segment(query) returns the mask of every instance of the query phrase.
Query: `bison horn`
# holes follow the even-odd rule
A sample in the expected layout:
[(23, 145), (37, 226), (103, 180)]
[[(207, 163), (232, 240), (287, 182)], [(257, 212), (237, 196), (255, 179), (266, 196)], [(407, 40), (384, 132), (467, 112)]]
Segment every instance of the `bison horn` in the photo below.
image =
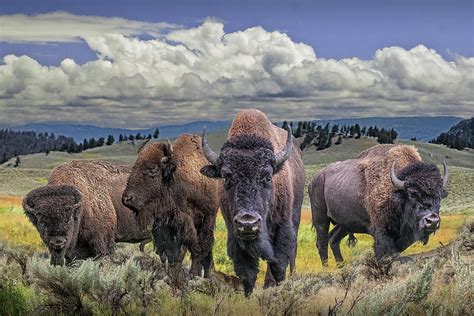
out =
[(391, 180), (393, 184), (397, 190), (404, 190), (405, 184), (405, 182), (397, 178), (395, 171), (395, 162), (393, 162), (391, 170)]
[(207, 129), (204, 125), (202, 137), (202, 146), (204, 154), (207, 160), (213, 165), (217, 165), (218, 155), (218, 154), (213, 151), (208, 144), (207, 135)]
[(292, 144), (293, 146), (292, 137), (292, 131), (290, 126), (287, 126), (287, 139), (286, 144), (284, 148), (280, 153), (276, 154), (276, 161), (277, 169), (288, 159), (292, 150)]
[(443, 162), (444, 171), (443, 182), (443, 189), (446, 189), (448, 183), (449, 173), (447, 165), (444, 160)]
[(165, 155), (169, 157), (172, 155), (173, 151), (173, 147), (169, 139), (167, 139), (167, 141), (165, 145)]
[(146, 140), (140, 144), (137, 150), (137, 153), (141, 153), (140, 152), (150, 140), (151, 139), (148, 139)]

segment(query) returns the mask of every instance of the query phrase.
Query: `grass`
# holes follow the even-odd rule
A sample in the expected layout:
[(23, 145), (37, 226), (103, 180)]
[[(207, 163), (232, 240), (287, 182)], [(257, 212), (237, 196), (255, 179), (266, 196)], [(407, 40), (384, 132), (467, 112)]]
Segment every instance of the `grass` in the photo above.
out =
[[(47, 251), (36, 230), (23, 213), (20, 198), (8, 196), (0, 196), (0, 242), (11, 245), (26, 247), (37, 252), (43, 252)], [(311, 212), (306, 208), (302, 213), (302, 219), (298, 237), (297, 271), (303, 273), (318, 273), (326, 271), (334, 271), (338, 268), (330, 251), (328, 270), (322, 267), (315, 245), (315, 233), (311, 223)], [(448, 244), (455, 239), (459, 229), (474, 212), (473, 208), (463, 213), (443, 214), (441, 228), (435, 235), (431, 237), (427, 245), (415, 244), (406, 250), (403, 254), (412, 254), (426, 252)], [(227, 231), (221, 215), (219, 214), (216, 225), (215, 235), (214, 258), (216, 270), (229, 274), (234, 274), (232, 262), (226, 253), (226, 243)], [(347, 236), (341, 243), (341, 251), (347, 263), (351, 263), (366, 252), (372, 252), (373, 240), (369, 235), (356, 234), (358, 242), (355, 247), (349, 248), (346, 243)], [(258, 278), (259, 285), (263, 284), (264, 275), (266, 270), (266, 263), (261, 260)]]
[[(0, 248), (0, 314), (31, 313), (38, 308), (52, 308), (51, 296), (60, 301), (67, 299), (54, 296), (49, 287), (60, 290), (67, 286), (70, 296), (60, 310), (67, 314), (75, 311), (67, 309), (79, 300), (84, 308), (83, 313), (111, 314), (114, 308), (102, 303), (111, 301), (116, 293), (110, 287), (122, 287), (139, 298), (125, 295), (125, 299), (119, 303), (124, 305), (123, 313), (137, 314), (143, 311), (138, 307), (147, 302), (150, 314), (247, 314), (251, 315), (274, 314), (304, 314), (328, 313), (328, 306), (347, 312), (350, 308), (349, 300), (356, 299), (359, 291), (365, 291), (357, 306), (352, 311), (356, 314), (394, 314), (402, 310), (406, 314), (418, 314), (427, 312), (433, 314), (458, 314), (468, 310), (473, 297), (472, 290), (472, 267), (464, 262), (472, 262), (472, 255), (467, 259), (449, 258), (436, 265), (437, 272), (432, 279), (427, 277), (434, 265), (420, 264), (396, 270), (396, 277), (378, 284), (360, 276), (365, 268), (359, 263), (372, 254), (373, 239), (369, 236), (357, 234), (358, 242), (355, 247), (348, 249), (345, 238), (341, 243), (341, 249), (348, 268), (338, 269), (330, 250), (328, 269), (322, 267), (315, 245), (315, 234), (312, 224), (307, 193), (304, 200), (301, 225), (298, 237), (297, 275), (276, 289), (265, 290), (257, 289), (252, 299), (244, 299), (241, 293), (214, 288), (206, 283), (190, 284), (178, 289), (170, 289), (164, 278), (142, 293), (129, 282), (145, 286), (150, 272), (142, 271), (128, 261), (122, 261), (122, 266), (112, 268), (106, 263), (90, 263), (80, 270), (77, 266), (56, 271), (48, 265), (47, 259), (31, 259), (32, 254), (48, 252), (36, 230), (24, 215), (21, 206), (22, 197), (29, 191), (46, 183), (52, 168), (70, 159), (103, 159), (130, 164), (134, 162), (137, 148), (128, 142), (116, 145), (94, 149), (78, 154), (52, 152), (48, 155), (38, 154), (21, 157), (22, 163), (19, 168), (0, 167), (0, 243), (26, 252), (22, 265), (28, 263), (27, 276), (19, 276), (18, 267)], [(432, 251), (455, 240), (461, 226), (474, 217), (474, 151), (457, 151), (438, 145), (409, 142), (401, 142), (416, 145), (425, 161), (437, 163), (439, 167), (442, 160), (446, 160), (450, 169), (449, 196), (443, 201), (441, 229), (429, 240), (428, 245), (414, 244), (402, 254), (409, 255)], [(316, 172), (331, 162), (354, 157), (361, 151), (375, 144), (375, 139), (364, 138), (360, 140), (346, 139), (342, 144), (323, 151), (304, 150), (306, 184)], [(226, 227), (219, 214), (215, 233), (214, 260), (216, 270), (234, 275), (232, 263), (226, 254)], [(77, 284), (70, 280), (86, 278), (86, 272), (100, 271), (100, 275), (95, 282), (89, 276), (90, 287), (77, 292)], [(335, 300), (341, 301), (345, 292), (344, 273), (356, 273), (346, 301), (338, 308)], [(217, 151), (225, 139), (225, 133), (209, 134), (210, 145)], [(118, 245), (119, 252), (126, 251), (129, 257), (138, 255), (136, 245)], [(261, 261), (257, 284), (262, 287), (266, 264)], [(147, 257), (152, 251), (152, 245), (147, 245)], [(58, 313), (55, 309), (45, 309), (51, 313)], [(61, 278), (73, 282), (65, 284)], [(156, 260), (156, 256), (151, 256), (149, 260)], [(186, 263), (189, 267), (189, 257)]]

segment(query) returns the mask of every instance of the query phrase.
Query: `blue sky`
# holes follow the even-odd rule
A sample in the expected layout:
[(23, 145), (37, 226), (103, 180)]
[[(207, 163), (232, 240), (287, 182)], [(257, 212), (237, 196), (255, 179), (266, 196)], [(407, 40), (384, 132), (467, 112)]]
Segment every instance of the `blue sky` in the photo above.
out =
[(230, 119), (240, 108), (257, 107), (265, 111), (271, 118), (280, 119), (410, 115), (472, 115), (474, 106), (472, 91), (474, 87), (474, 16), (473, 1), (406, 0), (392, 1), (157, 1), (17, 1), (3, 0), (0, 9), (0, 77), (0, 121), (19, 123), (35, 121), (73, 121), (107, 126), (144, 127), (153, 125), (157, 122), (178, 123), (199, 119)]
[[(280, 30), (285, 32), (296, 42), (303, 42), (312, 46), (320, 57), (341, 59), (355, 56), (366, 59), (372, 58), (377, 48), (397, 45), (408, 49), (420, 44), (434, 49), (444, 57), (452, 61), (454, 53), (469, 57), (474, 55), (474, 16), (473, 1), (465, 0), (441, 0), (355, 1), (340, 0), (326, 1), (260, 1), (256, 0), (222, 1), (123, 1), (17, 1), (3, 0), (0, 9), (0, 14), (10, 14), (21, 13), (30, 15), (55, 11), (65, 11), (80, 15), (92, 15), (116, 17), (152, 22), (166, 22), (189, 26), (195, 26), (208, 17), (215, 17), (223, 20), (227, 33), (258, 25), (268, 30)], [(0, 43), (0, 54), (29, 54), (46, 64), (58, 64), (64, 57), (73, 56), (79, 62), (91, 61), (96, 57), (85, 44), (41, 45)]]

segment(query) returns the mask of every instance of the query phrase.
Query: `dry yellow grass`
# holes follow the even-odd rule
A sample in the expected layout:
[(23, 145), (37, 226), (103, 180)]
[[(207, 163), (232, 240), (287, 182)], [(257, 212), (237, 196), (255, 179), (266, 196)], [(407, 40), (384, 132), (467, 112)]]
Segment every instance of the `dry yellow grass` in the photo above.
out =
[[(26, 246), (41, 252), (46, 251), (37, 231), (24, 215), (21, 208), (21, 198), (13, 196), (0, 196), (0, 241), (9, 244)], [(296, 268), (298, 273), (316, 273), (333, 271), (337, 269), (331, 250), (329, 250), (329, 268), (323, 268), (315, 245), (316, 235), (311, 223), (311, 213), (309, 209), (303, 209), (300, 230), (298, 236), (298, 252)], [(472, 210), (459, 214), (443, 214), (441, 229), (431, 237), (427, 245), (423, 245), (419, 243), (414, 244), (403, 253), (405, 255), (426, 252), (447, 244), (454, 240), (459, 229), (462, 225), (472, 214)], [(226, 239), (227, 231), (221, 215), (219, 214), (216, 226), (215, 236), (214, 257), (216, 269), (229, 274), (234, 274), (232, 262), (226, 253)], [(356, 234), (359, 243), (353, 248), (348, 248), (345, 238), (341, 243), (341, 251), (348, 264), (367, 251), (372, 251), (373, 241), (372, 236), (361, 234)], [(260, 267), (261, 271), (258, 277), (258, 283), (262, 285), (266, 268), (266, 263), (261, 261)]]

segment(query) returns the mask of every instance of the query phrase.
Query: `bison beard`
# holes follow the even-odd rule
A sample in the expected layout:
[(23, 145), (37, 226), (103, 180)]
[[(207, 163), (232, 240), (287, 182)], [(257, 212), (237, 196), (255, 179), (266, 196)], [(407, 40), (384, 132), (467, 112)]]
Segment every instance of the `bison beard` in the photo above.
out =
[[(387, 218), (384, 229), (379, 230), (375, 229), (374, 234), (376, 237), (376, 252), (379, 257), (387, 253), (401, 252), (407, 248), (416, 241), (420, 241), (426, 246), (430, 236), (435, 230), (427, 230), (418, 228), (418, 221), (414, 215), (410, 204), (415, 196), (419, 200), (435, 200), (439, 201), (448, 195), (443, 188), (443, 182), (439, 171), (436, 165), (423, 162), (417, 162), (408, 166), (401, 171), (398, 178), (406, 181), (405, 185), (406, 189), (393, 192), (385, 206), (387, 209)], [(440, 208), (439, 204), (434, 207)]]

